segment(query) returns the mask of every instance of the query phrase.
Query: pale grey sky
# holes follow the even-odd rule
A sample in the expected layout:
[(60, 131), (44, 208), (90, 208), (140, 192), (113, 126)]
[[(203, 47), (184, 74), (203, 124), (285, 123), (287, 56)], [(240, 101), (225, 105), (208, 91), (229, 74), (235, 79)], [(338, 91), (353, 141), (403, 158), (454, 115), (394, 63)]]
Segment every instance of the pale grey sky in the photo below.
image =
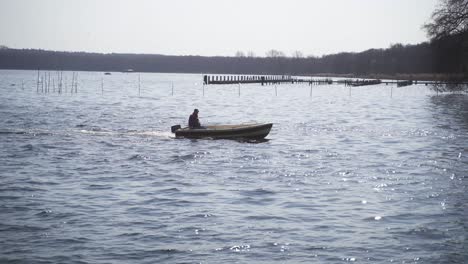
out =
[(172, 55), (181, 55), (232, 56), (239, 50), (245, 52), (252, 51), (258, 56), (264, 56), (268, 50), (275, 49), (290, 55), (297, 50), (306, 55), (319, 55), (348, 51), (361, 51), (371, 48), (386, 48), (392, 43), (415, 44), (427, 40), (426, 36), (421, 27), (429, 18), (438, 1), (434, 0), (164, 0), (0, 0), (0, 44), (15, 48), (37, 48), (49, 50), (130, 53), (148, 53)]

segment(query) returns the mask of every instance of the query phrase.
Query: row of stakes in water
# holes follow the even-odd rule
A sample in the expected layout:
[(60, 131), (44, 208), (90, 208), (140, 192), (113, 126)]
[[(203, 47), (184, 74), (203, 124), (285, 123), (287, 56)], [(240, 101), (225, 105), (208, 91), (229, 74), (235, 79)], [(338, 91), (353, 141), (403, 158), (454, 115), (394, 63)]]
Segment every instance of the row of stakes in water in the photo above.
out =
[(45, 72), (41, 74), (38, 70), (36, 85), (36, 93), (56, 93), (60, 94), (65, 93), (78, 93), (78, 74), (74, 72), (72, 74), (71, 83), (69, 86), (68, 84), (66, 75), (64, 80), (63, 72), (58, 72), (51, 74), (51, 72)]

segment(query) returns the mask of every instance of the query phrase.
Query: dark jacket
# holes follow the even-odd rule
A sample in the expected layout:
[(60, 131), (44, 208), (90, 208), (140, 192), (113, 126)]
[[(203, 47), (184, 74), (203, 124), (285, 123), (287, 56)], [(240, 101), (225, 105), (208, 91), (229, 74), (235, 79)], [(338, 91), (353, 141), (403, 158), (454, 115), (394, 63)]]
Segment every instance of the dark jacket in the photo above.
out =
[(190, 128), (197, 128), (201, 127), (199, 120), (197, 116), (193, 114), (191, 114), (189, 118), (189, 120), (188, 124)]

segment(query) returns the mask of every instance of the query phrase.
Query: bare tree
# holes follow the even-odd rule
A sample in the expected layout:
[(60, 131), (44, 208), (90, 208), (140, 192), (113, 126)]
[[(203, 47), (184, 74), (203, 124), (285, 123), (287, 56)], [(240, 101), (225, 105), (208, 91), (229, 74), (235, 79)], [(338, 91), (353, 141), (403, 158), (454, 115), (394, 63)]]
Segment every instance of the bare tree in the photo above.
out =
[(235, 57), (245, 57), (245, 56), (244, 52), (240, 51), (237, 51), (235, 55)]
[(426, 31), (428, 35), (431, 39), (440, 39), (452, 35), (468, 31), (468, 0), (440, 0), (439, 5), (433, 13), (431, 17), (432, 21), (428, 23), (426, 23), (423, 27)]
[(248, 51), (247, 53), (247, 57), (251, 57), (252, 58), (256, 56), (254, 52), (252, 51)]
[(295, 58), (303, 58), (304, 56), (302, 52), (300, 51), (295, 51), (292, 53), (292, 57)]
[(282, 51), (278, 51), (278, 50), (273, 49), (271, 50), (266, 53), (266, 57), (270, 57), (274, 58), (285, 57), (285, 55)]

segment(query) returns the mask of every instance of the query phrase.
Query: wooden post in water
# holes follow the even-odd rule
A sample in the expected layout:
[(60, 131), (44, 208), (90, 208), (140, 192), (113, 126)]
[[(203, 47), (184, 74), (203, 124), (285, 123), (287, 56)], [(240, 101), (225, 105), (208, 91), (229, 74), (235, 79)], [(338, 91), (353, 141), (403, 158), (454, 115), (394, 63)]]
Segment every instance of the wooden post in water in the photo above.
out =
[(78, 85), (78, 73), (76, 73), (75, 80), (75, 93), (77, 93)]
[(72, 86), (71, 87), (71, 91), (69, 92), (74, 93), (76, 92), (76, 77), (75, 75), (75, 80), (73, 80), (71, 84)]
[(57, 85), (58, 93), (60, 94), (62, 93), (61, 80), (60, 72), (58, 70), (57, 72)]
[(55, 72), (57, 73), (57, 93), (59, 94), (61, 93), (60, 80), (60, 75), (59, 71)]
[(50, 93), (50, 83), (51, 77), (50, 76), (50, 72), (48, 72), (48, 79), (47, 92)]
[(59, 92), (58, 90), (59, 95), (60, 94), (62, 93), (62, 87), (63, 89), (62, 84), (63, 86), (62, 81), (61, 72), (59, 71), (57, 72), (58, 76), (57, 75), (58, 80), (57, 82)]
[(57, 93), (60, 94), (60, 76), (58, 71), (56, 72), (57, 76), (56, 75), (57, 78)]
[(60, 70), (58, 74), (59, 82), (59, 93), (60, 95), (63, 91), (63, 72), (61, 71)]
[(56, 78), (57, 76), (57, 84), (56, 82), (57, 86), (57, 93), (60, 93), (59, 86), (60, 88), (59, 83), (59, 74), (57, 70), (56, 74), (57, 74)]
[[(60, 71), (60, 78), (61, 88), (61, 92), (64, 93), (66, 92), (66, 88), (64, 85), (63, 75), (63, 71)], [(66, 76), (65, 78), (65, 84), (66, 86)]]
[(75, 80), (75, 72), (72, 72), (71, 86), (70, 90), (70, 94), (73, 94), (74, 90)]
[(36, 92), (39, 93), (39, 81), (40, 71), (38, 68), (37, 77), (36, 88)]
[(138, 74), (138, 94), (140, 97), (141, 91), (140, 78), (140, 74)]

